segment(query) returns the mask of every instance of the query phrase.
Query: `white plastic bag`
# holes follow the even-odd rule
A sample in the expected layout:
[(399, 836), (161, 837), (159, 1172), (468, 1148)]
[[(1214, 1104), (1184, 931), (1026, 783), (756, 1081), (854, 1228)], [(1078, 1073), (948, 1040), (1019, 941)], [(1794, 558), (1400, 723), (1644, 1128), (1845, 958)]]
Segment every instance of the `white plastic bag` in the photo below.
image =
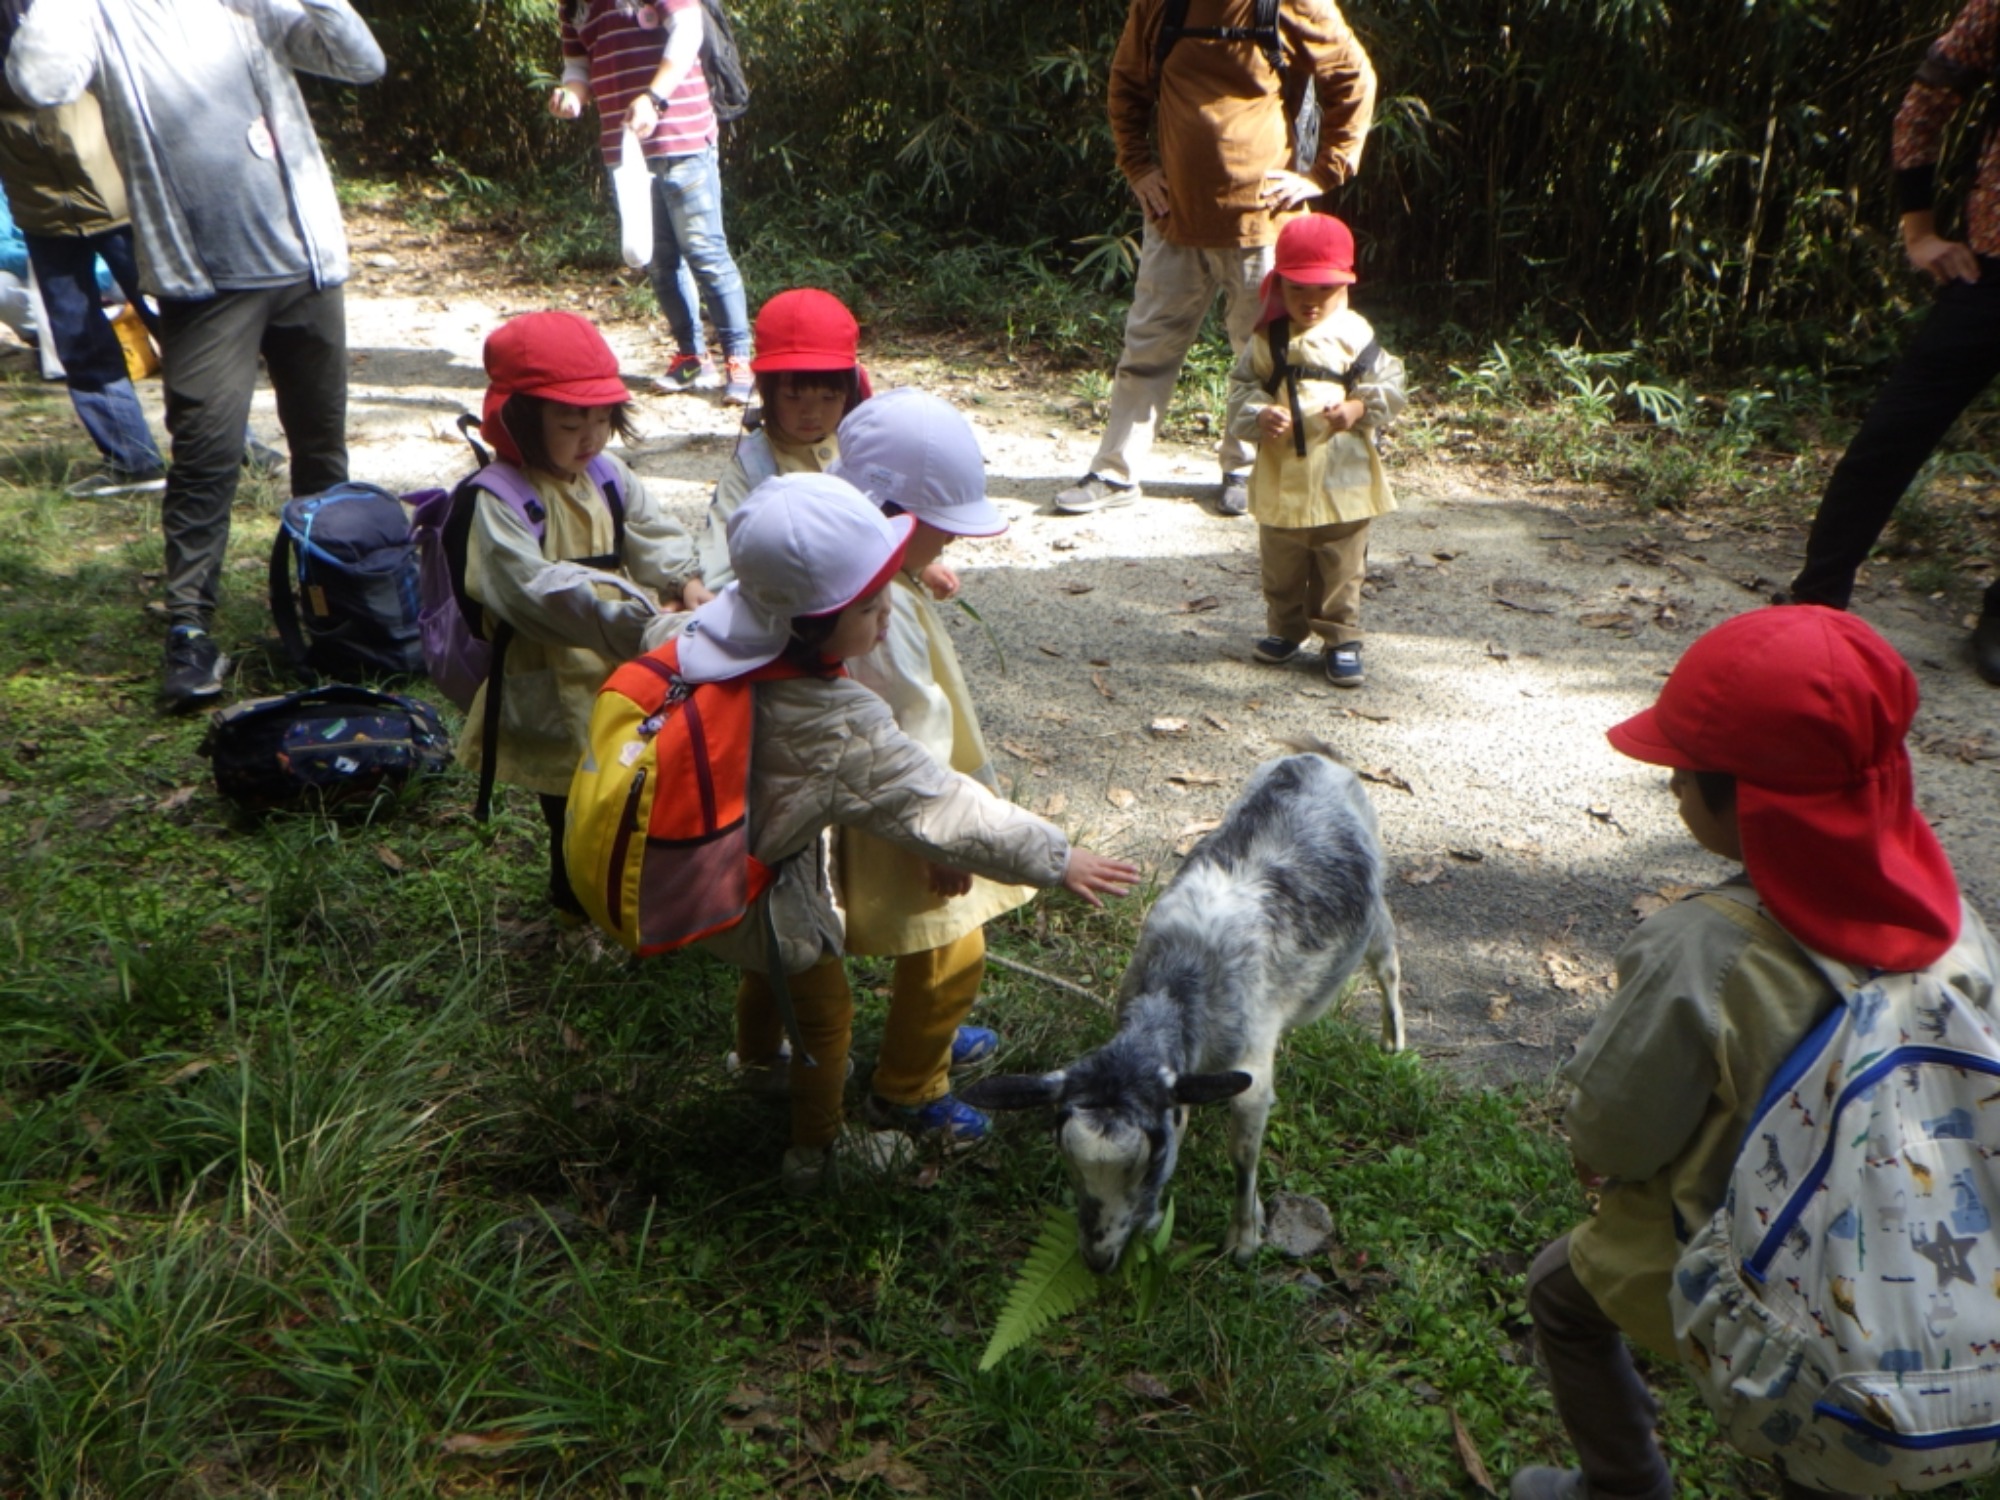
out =
[(620, 160), (611, 173), (621, 226), (621, 253), (626, 264), (635, 269), (645, 268), (652, 258), (654, 239), (652, 180), (641, 145), (630, 131), (620, 131)]

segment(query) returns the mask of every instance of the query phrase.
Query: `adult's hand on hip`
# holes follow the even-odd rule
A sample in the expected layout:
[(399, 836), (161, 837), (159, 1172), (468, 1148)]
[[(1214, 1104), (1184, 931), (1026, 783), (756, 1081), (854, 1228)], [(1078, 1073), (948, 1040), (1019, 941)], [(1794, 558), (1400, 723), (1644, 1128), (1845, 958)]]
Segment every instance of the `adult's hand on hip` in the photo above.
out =
[(1266, 173), (1260, 195), (1267, 207), (1275, 211), (1291, 209), (1321, 195), (1324, 190), (1311, 178), (1286, 170), (1273, 170)]
[(1156, 168), (1131, 183), (1131, 188), (1148, 220), (1165, 218), (1169, 210), (1169, 201), (1166, 176), (1162, 169)]

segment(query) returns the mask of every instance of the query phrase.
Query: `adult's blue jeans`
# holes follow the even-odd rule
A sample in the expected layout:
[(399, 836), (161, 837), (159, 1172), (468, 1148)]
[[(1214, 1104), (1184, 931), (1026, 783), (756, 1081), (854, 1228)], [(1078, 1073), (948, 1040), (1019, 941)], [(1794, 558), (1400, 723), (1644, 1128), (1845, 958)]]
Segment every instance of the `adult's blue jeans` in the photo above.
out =
[(91, 235), (77, 236), (24, 235), (39, 287), (48, 325), (45, 331), (65, 369), (70, 397), (81, 423), (111, 468), (130, 474), (156, 474), (164, 463), (129, 378), (122, 347), (103, 312), (94, 263), (101, 256), (128, 300), (143, 308), (130, 226)]
[(751, 335), (743, 283), (724, 232), (721, 183), (716, 148), (712, 145), (696, 153), (648, 160), (653, 175), (655, 243), (650, 272), (654, 290), (679, 352), (698, 355), (706, 350), (699, 307), (705, 306), (726, 356), (749, 356)]

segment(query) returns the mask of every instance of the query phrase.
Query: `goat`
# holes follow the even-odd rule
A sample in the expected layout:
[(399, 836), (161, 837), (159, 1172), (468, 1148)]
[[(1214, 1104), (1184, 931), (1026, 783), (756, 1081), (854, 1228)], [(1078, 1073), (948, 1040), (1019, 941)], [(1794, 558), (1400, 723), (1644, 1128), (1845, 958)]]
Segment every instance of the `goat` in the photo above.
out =
[(1054, 1106), (1056, 1141), (1076, 1190), (1082, 1258), (1099, 1275), (1115, 1268), (1131, 1235), (1158, 1223), (1162, 1191), (1173, 1173), (1189, 1106), (1230, 1100), (1229, 1153), (1235, 1176), (1234, 1217), (1224, 1246), (1240, 1262), (1250, 1260), (1263, 1240), (1264, 1214), (1257, 1192), (1257, 1161), (1271, 1108), (1276, 1048), (1283, 1034), (1323, 1016), (1365, 962), (1382, 996), (1382, 1044), (1399, 1052), (1405, 1040), (1394, 924), (1385, 902), (1378, 822), (1360, 779), (1322, 744), (1297, 741), (1300, 752), (1261, 765), (1217, 827), (1194, 849), (1146, 918), (1121, 987), (1118, 1032), (1108, 1043), (1056, 1073), (996, 1076), (959, 1090), (966, 1101), (993, 1111)]

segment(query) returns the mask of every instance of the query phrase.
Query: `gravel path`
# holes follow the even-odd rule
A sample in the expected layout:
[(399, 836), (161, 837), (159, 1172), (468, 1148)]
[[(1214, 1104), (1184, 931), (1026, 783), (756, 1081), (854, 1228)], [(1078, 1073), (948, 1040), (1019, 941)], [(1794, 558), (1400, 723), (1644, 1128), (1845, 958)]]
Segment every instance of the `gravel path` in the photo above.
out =
[[(1020, 801), (1057, 819), (1082, 841), (1165, 869), (1284, 735), (1323, 737), (1370, 777), (1389, 848), (1413, 1046), (1476, 1078), (1545, 1077), (1604, 1000), (1611, 955), (1639, 909), (1724, 871), (1681, 832), (1659, 772), (1622, 759), (1603, 740), (1604, 727), (1645, 705), (1684, 646), (1705, 627), (1752, 606), (1794, 567), (1797, 543), (1635, 512), (1599, 494), (1533, 492), (1471, 467), (1392, 460), (1403, 510), (1376, 525), (1366, 609), (1368, 686), (1337, 693), (1309, 665), (1256, 666), (1247, 647), (1262, 625), (1253, 525), (1206, 509), (1213, 461), (1205, 451), (1167, 444), (1154, 451), (1141, 504), (1083, 519), (1049, 514), (1051, 495), (1083, 471), (1097, 436), (1069, 420), (1067, 394), (982, 351), (870, 358), (878, 388), (916, 382), (959, 402), (977, 424), (1009, 533), (950, 553), (992, 635), (961, 614), (959, 642), (997, 758)], [(450, 419), (478, 406), (484, 333), (547, 295), (470, 269), (447, 237), (365, 219), (354, 224), (358, 273), (349, 295), (355, 475), (401, 489), (445, 482), (468, 465)], [(1926, 699), (1913, 736), (1919, 790), (1975, 904), (2000, 917), (2000, 737), (1993, 734), (2000, 699), (1970, 673), (1960, 623), (1935, 601), (1864, 589), (1857, 606), (1916, 666)], [(646, 439), (631, 461), (693, 525), (730, 452), (737, 414), (698, 397), (649, 395), (640, 402)], [(664, 356), (650, 325), (622, 320), (607, 329), (631, 371), (657, 370)], [(558, 296), (600, 316), (616, 310), (610, 281), (602, 293)], [(272, 425), (266, 391), (257, 423)]]

